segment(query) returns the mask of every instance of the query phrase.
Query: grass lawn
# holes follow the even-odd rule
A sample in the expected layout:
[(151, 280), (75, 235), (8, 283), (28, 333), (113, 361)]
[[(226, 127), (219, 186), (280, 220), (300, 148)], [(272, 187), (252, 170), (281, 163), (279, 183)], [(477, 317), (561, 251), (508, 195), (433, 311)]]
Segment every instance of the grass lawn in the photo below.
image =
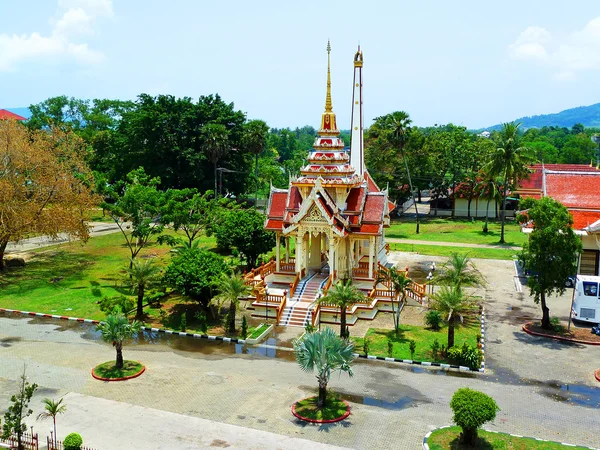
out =
[(390, 249), (395, 251), (410, 252), (416, 252), (424, 255), (441, 256), (447, 257), (454, 253), (467, 253), (470, 258), (509, 260), (514, 259), (514, 258), (518, 251), (508, 249), (482, 248), (470, 248), (451, 246), (444, 246), (421, 244), (412, 244), (390, 243)]
[(248, 335), (247, 339), (255, 339), (259, 337), (269, 326), (269, 324), (263, 323), (256, 327), (249, 327), (248, 330)]
[[(431, 350), (431, 346), (437, 338), (440, 346), (447, 344), (447, 328), (444, 324), (440, 331), (433, 331), (423, 326), (403, 325), (399, 326), (400, 331), (397, 337), (393, 329), (378, 329), (370, 328), (367, 332), (366, 337), (369, 341), (369, 355), (388, 357), (388, 339), (392, 340), (393, 346), (392, 357), (400, 359), (413, 359), (417, 361), (444, 362), (448, 362), (438, 357), (434, 357)], [(480, 327), (478, 322), (466, 327), (455, 329), (455, 346), (462, 346), (464, 341), (470, 345), (475, 346), (477, 342), (477, 336), (480, 332)], [(355, 351), (358, 353), (364, 353), (364, 338), (350, 337), (355, 343)], [(416, 346), (414, 357), (412, 357), (409, 348), (409, 340), (415, 340)]]
[(494, 433), (487, 432), (483, 430), (478, 430), (478, 441), (476, 447), (465, 447), (458, 442), (459, 435), (461, 430), (460, 427), (451, 427), (434, 431), (431, 435), (427, 442), (431, 450), (465, 450), (475, 448), (483, 450), (544, 450), (567, 449), (585, 449), (588, 447), (581, 447), (565, 446), (559, 443), (551, 442), (542, 442), (534, 439), (514, 437), (506, 434)]
[[(484, 223), (483, 219), (473, 221), (465, 219), (433, 218), (421, 218), (420, 233), (416, 235), (416, 221), (412, 219), (394, 220), (386, 233), (386, 237), (420, 240), (424, 241), (455, 242), (479, 244), (498, 245), (501, 229), (500, 221), (489, 220), (489, 231), (486, 235), (482, 230)], [(527, 241), (527, 235), (521, 232), (518, 224), (513, 221), (507, 221), (505, 225), (505, 235), (506, 245), (520, 246)]]
[(325, 408), (321, 409), (317, 408), (318, 397), (316, 396), (305, 399), (296, 403), (295, 412), (304, 417), (315, 420), (331, 420), (342, 417), (347, 411), (347, 406), (343, 401), (336, 398), (333, 394), (329, 394), (326, 399)]
[(121, 378), (138, 374), (143, 368), (142, 364), (136, 361), (125, 360), (122, 368), (118, 370), (115, 366), (115, 361), (109, 361), (101, 364), (97, 366), (93, 369), (94, 374), (99, 377), (104, 378)]

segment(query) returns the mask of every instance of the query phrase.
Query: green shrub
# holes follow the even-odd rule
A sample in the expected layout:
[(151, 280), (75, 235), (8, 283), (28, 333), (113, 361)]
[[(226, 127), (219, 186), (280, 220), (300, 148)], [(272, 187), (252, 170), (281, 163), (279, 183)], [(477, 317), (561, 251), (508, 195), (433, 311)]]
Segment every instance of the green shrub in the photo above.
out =
[(309, 334), (314, 332), (318, 329), (316, 327), (309, 323), (305, 325), (305, 332)]
[(495, 419), (496, 413), (500, 410), (495, 401), (490, 397), (484, 393), (466, 388), (461, 388), (455, 392), (450, 402), (450, 406), (454, 413), (453, 421), (463, 429), (460, 438), (463, 443), (469, 445), (474, 445), (477, 437), (477, 429), (487, 422)]
[(363, 350), (365, 355), (368, 356), (369, 352), (369, 339), (365, 336), (364, 340), (363, 341)]
[(462, 347), (455, 346), (449, 349), (447, 354), (449, 359), (454, 363), (463, 366), (468, 367), (472, 370), (477, 370), (481, 367), (482, 354), (481, 350), (477, 347), (471, 346), (465, 342)]
[(435, 331), (439, 331), (441, 329), (441, 325), (443, 320), (441, 315), (438, 311), (432, 310), (428, 312), (427, 313), (424, 319), (427, 326), (433, 330)]
[(431, 345), (431, 350), (434, 361), (437, 359), (440, 346), (438, 339), (435, 339)]
[(165, 327), (168, 321), (168, 314), (165, 310), (161, 309), (160, 311), (159, 309), (159, 319), (162, 325)]
[(389, 358), (393, 357), (393, 342), (392, 340), (388, 338), (387, 341), (387, 352)]
[(181, 315), (180, 327), (181, 331), (184, 331), (185, 333), (187, 326), (187, 321), (186, 314), (184, 311)]
[(119, 308), (121, 312), (127, 316), (134, 308), (134, 302), (130, 298), (120, 295), (121, 296), (109, 297), (104, 297), (100, 300), (98, 302), (100, 310), (106, 314), (110, 314), (116, 309), (114, 308)]
[(203, 334), (207, 334), (208, 332), (208, 324), (206, 315), (204, 311), (197, 311), (194, 316), (196, 319), (198, 323), (198, 327)]
[(80, 434), (76, 433), (69, 433), (71, 434), (67, 435), (63, 442), (63, 449), (66, 450), (80, 450), (83, 443), (83, 440)]
[(550, 320), (550, 325), (552, 330), (555, 332), (559, 333), (564, 331), (564, 326), (560, 323), (560, 319), (557, 317), (552, 317)]
[(411, 359), (414, 359), (414, 354), (416, 350), (416, 342), (412, 339), (410, 339), (409, 342), (409, 350), (411, 354)]
[(248, 325), (247, 320), (245, 315), (243, 315), (242, 318), (241, 331), (241, 335), (242, 339), (246, 340), (248, 333)]

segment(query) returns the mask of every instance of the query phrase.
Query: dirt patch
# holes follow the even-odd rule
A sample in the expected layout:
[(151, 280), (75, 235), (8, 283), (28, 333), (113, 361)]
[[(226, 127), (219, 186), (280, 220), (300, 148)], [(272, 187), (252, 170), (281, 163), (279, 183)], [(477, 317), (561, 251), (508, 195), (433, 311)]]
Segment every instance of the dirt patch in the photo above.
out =
[(529, 322), (522, 327), (528, 331), (550, 337), (567, 340), (571, 340), (579, 342), (591, 342), (600, 346), (600, 337), (594, 334), (587, 328), (574, 328), (572, 327), (570, 331), (565, 330), (559, 332), (551, 330), (547, 330), (541, 327), (541, 323), (539, 321)]

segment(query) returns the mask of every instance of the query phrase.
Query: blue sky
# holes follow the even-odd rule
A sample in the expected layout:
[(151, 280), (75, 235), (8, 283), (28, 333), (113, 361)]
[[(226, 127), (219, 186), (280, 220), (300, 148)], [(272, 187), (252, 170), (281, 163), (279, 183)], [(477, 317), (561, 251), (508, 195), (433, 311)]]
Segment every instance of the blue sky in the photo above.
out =
[(274, 127), (317, 125), (324, 106), (327, 38), (332, 42), (332, 100), (340, 128), (349, 128), (353, 76), (352, 58), (359, 41), (364, 54), (364, 103), (366, 120), (396, 110), (406, 110), (418, 126), (451, 122), (477, 128), (527, 115), (547, 113), (600, 101), (600, 5), (597, 0), (564, 2), (559, 0), (486, 2), (478, 1), (322, 1), (285, 2), (281, 1), (125, 0), (31, 0), (27, 2), (0, 0), (0, 108), (21, 107), (61, 94), (83, 98), (109, 98), (134, 99), (140, 92), (195, 97), (217, 92), (253, 119), (261, 118)]

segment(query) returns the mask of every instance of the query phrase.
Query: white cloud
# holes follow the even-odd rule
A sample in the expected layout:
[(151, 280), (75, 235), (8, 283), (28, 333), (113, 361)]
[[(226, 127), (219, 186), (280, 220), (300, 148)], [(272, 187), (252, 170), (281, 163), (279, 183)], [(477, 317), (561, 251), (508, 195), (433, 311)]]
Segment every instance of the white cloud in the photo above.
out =
[(0, 34), (0, 71), (7, 71), (16, 70), (20, 62), (35, 60), (39, 61), (44, 60), (56, 61), (69, 59), (85, 65), (96, 64), (104, 60), (104, 56), (101, 52), (89, 48), (87, 43), (78, 41), (77, 38), (94, 34), (94, 25), (97, 18), (112, 18), (114, 14), (112, 7), (112, 0), (58, 0), (57, 19), (50, 19), (51, 33), (45, 36), (37, 32), (19, 35)]
[(600, 16), (586, 23), (584, 28), (559, 37), (553, 37), (551, 33), (544, 28), (532, 26), (522, 32), (513, 44), (509, 45), (508, 52), (510, 57), (517, 60), (535, 62), (551, 68), (554, 72), (553, 77), (558, 80), (574, 80), (579, 72), (591, 70), (600, 70)]

